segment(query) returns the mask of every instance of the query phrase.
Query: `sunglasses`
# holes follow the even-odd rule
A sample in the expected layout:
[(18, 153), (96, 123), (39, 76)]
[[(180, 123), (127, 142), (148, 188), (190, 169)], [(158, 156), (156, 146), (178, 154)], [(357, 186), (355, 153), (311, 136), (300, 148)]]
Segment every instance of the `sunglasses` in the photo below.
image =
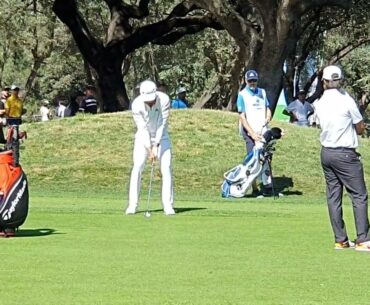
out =
[(252, 80), (247, 80), (248, 83), (255, 83), (258, 81), (255, 79), (250, 79)]

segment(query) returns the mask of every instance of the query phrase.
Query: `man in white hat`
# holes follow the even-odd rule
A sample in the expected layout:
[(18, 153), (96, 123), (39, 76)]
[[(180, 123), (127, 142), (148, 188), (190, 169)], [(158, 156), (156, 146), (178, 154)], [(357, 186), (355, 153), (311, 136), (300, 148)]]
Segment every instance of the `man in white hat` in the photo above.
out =
[[(360, 160), (360, 156), (356, 151), (358, 144), (358, 135), (364, 131), (364, 123), (361, 115), (355, 102), (349, 94), (341, 88), (342, 72), (340, 68), (336, 66), (327, 66), (323, 71), (323, 75), (322, 79), (324, 89), (323, 96), (313, 104), (321, 127), (320, 141), (322, 146), (321, 153), (321, 162), (326, 182), (326, 190), (329, 215), (334, 235), (335, 243), (334, 248), (338, 250), (355, 247), (355, 250), (362, 251), (370, 251), (370, 241), (368, 211), (368, 196), (364, 178), (363, 166)], [(344, 186), (352, 202), (357, 235), (354, 246), (348, 237), (343, 217), (342, 202), (343, 188)]]
[(140, 84), (140, 95), (133, 100), (132, 105), (132, 110), (133, 118), (137, 128), (135, 136), (133, 155), (133, 166), (130, 179), (129, 202), (126, 210), (126, 214), (135, 214), (138, 206), (139, 200), (141, 176), (147, 159), (153, 164), (158, 159), (162, 177), (162, 204), (165, 215), (174, 215), (173, 202), (173, 187), (171, 166), (172, 160), (170, 140), (167, 128), (170, 106), (170, 99), (168, 95), (157, 90), (155, 83), (147, 79)]

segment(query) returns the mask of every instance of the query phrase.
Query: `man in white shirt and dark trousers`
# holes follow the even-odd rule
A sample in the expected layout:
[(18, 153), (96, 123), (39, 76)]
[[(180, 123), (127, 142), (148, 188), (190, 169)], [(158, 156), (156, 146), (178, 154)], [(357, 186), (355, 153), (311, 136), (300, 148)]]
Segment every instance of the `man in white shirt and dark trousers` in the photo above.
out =
[[(269, 102), (267, 98), (265, 90), (257, 86), (258, 80), (258, 73), (254, 70), (248, 70), (245, 75), (246, 87), (240, 91), (237, 100), (237, 107), (239, 115), (239, 121), (241, 129), (241, 133), (246, 143), (247, 153), (251, 152), (255, 145), (256, 141), (261, 141), (263, 133), (267, 130), (267, 125), (271, 119), (271, 112), (269, 106)], [(271, 173), (267, 173), (268, 178), (271, 182), (269, 185), (265, 185), (263, 192), (259, 192), (256, 181), (253, 182), (252, 187), (252, 195), (258, 197), (262, 197), (264, 192), (265, 195), (272, 195)]]
[[(363, 167), (359, 155), (356, 151), (358, 144), (358, 135), (362, 133), (364, 129), (363, 119), (354, 100), (341, 88), (342, 72), (340, 68), (336, 66), (327, 66), (323, 72), (323, 78), (324, 92), (321, 98), (313, 104), (321, 127), (320, 141), (322, 146), (321, 153), (321, 162), (326, 182), (326, 190), (329, 215), (335, 239), (335, 249), (343, 249), (355, 247), (355, 250), (362, 251), (370, 251), (370, 241), (368, 211), (368, 196), (364, 178)], [(355, 241), (355, 245), (349, 240), (343, 218), (342, 202), (343, 190), (343, 185), (352, 201), (357, 237)]]
[(130, 179), (129, 202), (128, 206), (126, 210), (126, 214), (135, 214), (137, 210), (139, 200), (141, 176), (147, 158), (152, 163), (158, 160), (162, 176), (162, 204), (165, 215), (174, 215), (173, 202), (173, 188), (171, 164), (172, 160), (170, 140), (167, 128), (170, 106), (170, 99), (168, 95), (157, 90), (155, 83), (147, 79), (140, 84), (140, 94), (132, 103), (132, 113), (137, 129), (135, 136), (133, 155), (133, 166)]

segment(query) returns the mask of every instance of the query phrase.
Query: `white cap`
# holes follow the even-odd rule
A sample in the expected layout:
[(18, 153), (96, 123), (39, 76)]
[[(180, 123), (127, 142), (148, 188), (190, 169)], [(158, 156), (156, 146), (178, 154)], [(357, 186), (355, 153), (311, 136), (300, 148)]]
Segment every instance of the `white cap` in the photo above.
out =
[(185, 87), (179, 87), (177, 90), (177, 94), (186, 92), (187, 91)]
[(144, 102), (154, 101), (156, 98), (156, 89), (157, 91), (156, 85), (153, 81), (147, 80), (145, 81), (143, 81), (140, 85), (140, 94), (143, 98)]
[(18, 90), (20, 89), (19, 86), (18, 86), (14, 84), (11, 86), (11, 90), (19, 89)]
[(342, 72), (340, 68), (336, 66), (332, 65), (325, 67), (323, 71), (323, 75), (322, 79), (329, 80), (329, 81), (338, 80), (342, 79)]
[(47, 100), (43, 100), (43, 104), (44, 104), (48, 105), (49, 103), (49, 101)]

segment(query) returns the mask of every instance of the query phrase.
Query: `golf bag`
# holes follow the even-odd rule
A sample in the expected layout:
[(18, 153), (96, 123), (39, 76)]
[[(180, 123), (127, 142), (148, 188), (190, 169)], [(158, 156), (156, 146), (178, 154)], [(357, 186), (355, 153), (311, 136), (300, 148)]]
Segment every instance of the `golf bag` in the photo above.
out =
[(26, 219), (28, 212), (29, 198), (27, 178), (20, 165), (15, 165), (13, 150), (7, 150), (0, 153), (0, 230), (7, 229), (15, 229), (22, 225)]
[(282, 134), (282, 129), (274, 127), (263, 134), (263, 140), (256, 143), (252, 151), (247, 154), (242, 163), (231, 169), (224, 174), (225, 179), (222, 185), (221, 184), (222, 197), (233, 197), (237, 198), (244, 197), (252, 186), (252, 183), (261, 176), (263, 185), (271, 185), (272, 181), (271, 170), (270, 166), (276, 140), (281, 138)]

